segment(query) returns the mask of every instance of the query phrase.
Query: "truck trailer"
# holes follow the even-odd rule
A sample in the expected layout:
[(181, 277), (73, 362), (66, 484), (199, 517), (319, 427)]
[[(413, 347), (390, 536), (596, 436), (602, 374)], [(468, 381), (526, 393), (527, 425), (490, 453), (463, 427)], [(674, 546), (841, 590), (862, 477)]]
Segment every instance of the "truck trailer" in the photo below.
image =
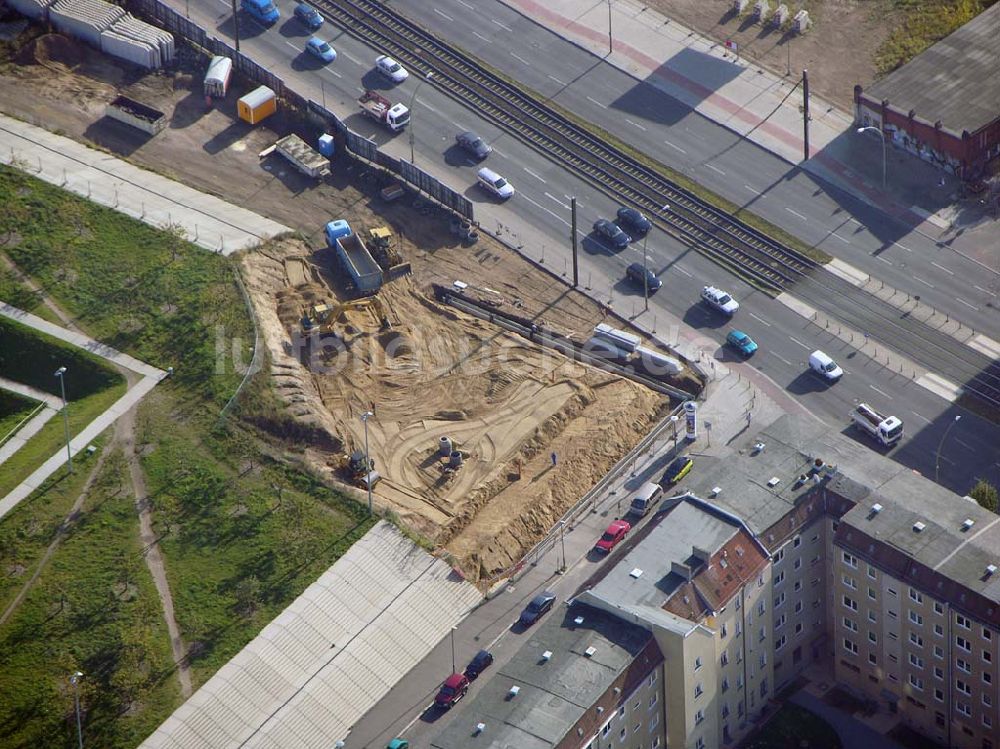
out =
[(313, 178), (320, 178), (330, 173), (330, 162), (321, 154), (312, 148), (298, 135), (290, 134), (278, 140), (275, 145), (277, 152), (288, 160), (302, 173)]
[(376, 91), (366, 90), (358, 101), (364, 115), (378, 122), (394, 132), (402, 130), (410, 121), (410, 110), (402, 103), (392, 104), (390, 100)]
[(336, 251), (341, 264), (350, 277), (358, 292), (365, 295), (375, 294), (381, 287), (383, 282), (382, 271), (358, 235), (353, 232), (344, 233), (345, 221), (327, 223), (326, 235)]
[(852, 421), (858, 427), (876, 439), (884, 446), (888, 447), (899, 441), (903, 435), (903, 422), (895, 416), (886, 416), (878, 412), (871, 406), (865, 403), (859, 403), (851, 412)]

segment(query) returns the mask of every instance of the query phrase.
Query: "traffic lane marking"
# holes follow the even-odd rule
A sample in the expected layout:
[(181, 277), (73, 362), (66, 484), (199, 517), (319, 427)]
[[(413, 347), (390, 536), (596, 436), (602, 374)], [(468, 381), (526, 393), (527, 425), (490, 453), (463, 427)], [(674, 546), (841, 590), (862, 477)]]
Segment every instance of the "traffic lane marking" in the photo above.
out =
[(805, 221), (809, 220), (805, 216), (790, 208), (785, 205), (785, 210), (801, 219), (801, 220)]
[(722, 175), (726, 174), (724, 171), (717, 167), (711, 164), (706, 164), (706, 167), (715, 171)]
[(932, 265), (944, 271), (950, 275), (954, 275), (954, 272), (947, 268), (938, 264), (937, 262), (931, 261), (931, 265)]
[(495, 19), (491, 19), (491, 22), (495, 24), (501, 28), (509, 32), (513, 32), (512, 28), (509, 27), (500, 22)]
[(433, 11), (448, 21), (454, 21), (454, 19), (446, 14), (438, 8), (434, 8)]
[(790, 336), (789, 335), (790, 340), (802, 347), (808, 350), (811, 347), (804, 343), (803, 343), (795, 338)]
[(754, 318), (763, 324), (768, 327), (771, 327), (771, 323), (768, 322), (762, 318), (751, 312), (750, 316)]
[(547, 192), (544, 192), (545, 196), (549, 198), (564, 208), (568, 210), (571, 208), (567, 205), (554, 196)]
[(608, 109), (607, 105), (589, 96), (585, 97), (591, 102), (596, 105), (604, 109)]
[(626, 118), (625, 118), (628, 123), (637, 128), (643, 131), (647, 131), (647, 128), (640, 124), (630, 119)]
[(776, 358), (785, 363), (785, 364), (789, 366), (793, 366), (791, 362), (777, 354), (772, 351), (770, 355)]
[(487, 43), (492, 44), (492, 40), (489, 39), (485, 37), (477, 32), (473, 32), (474, 36), (475, 36)]
[(670, 147), (673, 148), (683, 154), (688, 153), (684, 149), (678, 146), (667, 140), (664, 140), (664, 143)]
[(930, 288), (934, 288), (934, 286), (928, 282), (918, 277), (914, 276), (913, 278), (917, 281), (929, 287)]
[(961, 298), (956, 297), (956, 301), (974, 310), (978, 311), (980, 309), (979, 308), (966, 301)]
[(524, 171), (544, 184), (546, 181), (540, 176), (531, 170), (526, 168), (523, 168)]
[(530, 65), (529, 61), (526, 60), (515, 53), (516, 52), (510, 51), (510, 55), (521, 62), (526, 65)]
[(892, 396), (891, 396), (875, 386), (870, 384), (869, 387), (882, 395), (888, 399), (892, 400)]
[(522, 199), (526, 200), (540, 209), (543, 210), (568, 227), (570, 223), (562, 217), (529, 197), (522, 192), (520, 195)]

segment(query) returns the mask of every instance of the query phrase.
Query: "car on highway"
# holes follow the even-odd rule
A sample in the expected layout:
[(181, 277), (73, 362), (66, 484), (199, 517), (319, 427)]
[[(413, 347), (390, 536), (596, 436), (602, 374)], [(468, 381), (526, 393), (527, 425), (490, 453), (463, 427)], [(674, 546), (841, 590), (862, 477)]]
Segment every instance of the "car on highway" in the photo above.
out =
[(666, 485), (671, 484), (676, 484), (689, 474), (693, 467), (693, 459), (686, 456), (679, 456), (670, 463), (662, 476), (661, 483)]
[(390, 741), (386, 748), (387, 749), (409, 749), (410, 744), (407, 740), (400, 738), (395, 738)]
[(408, 71), (398, 62), (394, 59), (386, 55), (381, 55), (376, 58), (375, 66), (376, 70), (392, 82), (396, 84), (402, 83), (408, 79)]
[(503, 177), (489, 168), (484, 167), (479, 170), (477, 174), (477, 182), (486, 190), (502, 200), (506, 200), (512, 197), (515, 192), (511, 184)]
[(324, 24), (324, 18), (316, 9), (306, 3), (299, 3), (295, 8), (293, 13), (296, 18), (312, 31), (318, 30)]
[(464, 697), (468, 691), (470, 683), (468, 678), (464, 674), (454, 673), (446, 679), (435, 697), (434, 701), (437, 706), (448, 710)]
[(610, 220), (601, 218), (596, 221), (593, 226), (593, 231), (600, 239), (604, 240), (616, 249), (626, 249), (631, 241), (631, 237), (616, 224)]
[(733, 316), (739, 308), (739, 303), (728, 293), (715, 287), (709, 286), (704, 286), (701, 292), (701, 297), (708, 305), (721, 312), (729, 316)]
[(662, 286), (662, 282), (651, 269), (645, 267), (642, 263), (634, 262), (629, 265), (626, 270), (626, 277), (640, 288), (644, 288), (651, 293), (656, 291)]
[(728, 332), (726, 338), (726, 343), (734, 348), (745, 357), (749, 357), (757, 351), (758, 347), (756, 343), (749, 335), (744, 332), (735, 329)]
[(652, 222), (638, 210), (628, 207), (620, 207), (617, 212), (617, 221), (620, 226), (627, 228), (632, 237), (641, 237), (648, 233), (652, 227)]
[(844, 373), (842, 369), (831, 357), (821, 350), (816, 350), (810, 354), (809, 361), (809, 368), (830, 383), (834, 383), (840, 380)]
[(624, 540), (631, 529), (631, 524), (624, 520), (619, 519), (612, 522), (595, 545), (594, 550), (599, 553), (610, 553), (618, 544)]
[(536, 622), (547, 612), (552, 608), (556, 599), (555, 594), (549, 591), (543, 591), (532, 599), (522, 612), (518, 620), (521, 625), (526, 626), (530, 626)]
[(309, 39), (306, 43), (305, 48), (308, 53), (316, 57), (326, 63), (332, 62), (336, 59), (337, 54), (333, 47), (327, 42), (320, 39), (314, 36)]
[(464, 670), (464, 674), (469, 681), (475, 680), (487, 668), (493, 663), (494, 659), (493, 655), (488, 650), (480, 650), (473, 658)]
[(476, 133), (471, 131), (466, 131), (457, 135), (456, 140), (457, 144), (477, 160), (482, 162), (492, 151), (492, 147)]

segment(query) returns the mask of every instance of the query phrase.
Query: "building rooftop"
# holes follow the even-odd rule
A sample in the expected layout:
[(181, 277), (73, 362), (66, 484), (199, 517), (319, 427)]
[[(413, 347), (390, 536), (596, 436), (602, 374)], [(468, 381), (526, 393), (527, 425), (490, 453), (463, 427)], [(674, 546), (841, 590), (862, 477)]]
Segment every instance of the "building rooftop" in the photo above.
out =
[[(433, 749), (467, 749), (479, 723), (486, 727), (474, 742), (477, 749), (542, 749), (557, 745), (635, 660), (648, 660), (646, 673), (663, 660), (649, 631), (585, 605), (577, 603), (570, 606), (559, 605), (537, 625), (530, 637), (510, 661), (491, 674), (487, 672), (489, 679), (456, 719), (431, 741)], [(513, 698), (509, 692), (514, 685), (520, 690)], [(552, 653), (547, 660), (542, 654), (546, 652)]]
[(1000, 4), (996, 4), (904, 65), (871, 86), (865, 93), (867, 98), (878, 101), (887, 100), (900, 112), (914, 110), (917, 116), (932, 124), (940, 120), (944, 128), (960, 135), (964, 129), (972, 133), (1000, 117), (1000, 77), (997, 73), (997, 56), (996, 39), (1000, 24)]

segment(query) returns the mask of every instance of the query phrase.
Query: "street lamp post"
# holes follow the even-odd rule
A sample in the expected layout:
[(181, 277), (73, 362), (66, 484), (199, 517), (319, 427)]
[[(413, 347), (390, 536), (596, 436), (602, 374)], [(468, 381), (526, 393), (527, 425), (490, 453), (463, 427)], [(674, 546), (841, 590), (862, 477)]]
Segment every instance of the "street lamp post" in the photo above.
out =
[(882, 172), (882, 183), (883, 191), (886, 191), (887, 182), (887, 178), (886, 174), (887, 170), (887, 144), (884, 133), (881, 128), (870, 126), (857, 127), (857, 132), (860, 134), (868, 131), (872, 131), (878, 133), (882, 141), (883, 149)]
[(648, 276), (647, 244), (648, 232), (647, 232), (643, 239), (643, 270), (644, 292), (644, 310), (649, 311), (649, 299)]
[(935, 480), (937, 483), (939, 479), (941, 451), (950, 431), (961, 418), (961, 414), (957, 414), (946, 429), (938, 445), (936, 453), (935, 476)]
[(410, 129), (409, 140), (411, 155), (411, 164), (415, 164), (415, 154), (414, 150), (415, 140), (415, 136), (413, 120), (413, 107), (415, 103), (417, 95), (422, 85), (433, 77), (433, 72), (428, 72), (418, 83), (414, 91), (409, 104), (410, 116), (410, 121), (409, 125)]
[(608, 0), (608, 28), (609, 50), (609, 55), (613, 50), (612, 25), (612, 11), (611, 0)]
[(451, 643), (452, 665), (452, 673), (456, 673), (457, 667), (456, 663), (455, 644), (455, 632), (458, 626), (452, 626), (451, 631)]
[(560, 540), (562, 556), (562, 563), (560, 569), (561, 571), (565, 571), (567, 567), (565, 549), (564, 536), (565, 520), (560, 520)]
[(365, 482), (367, 489), (369, 515), (373, 515), (373, 504), (371, 482), (370, 478), (371, 470), (371, 464), (369, 452), (368, 433), (368, 419), (374, 415), (372, 411), (366, 411), (360, 416), (364, 424), (365, 436)]
[(78, 745), (79, 749), (83, 749), (82, 728), (81, 721), (79, 697), (79, 681), (83, 675), (81, 671), (76, 671), (70, 676), (70, 681), (74, 688), (76, 721), (78, 730)]
[(64, 426), (67, 455), (68, 470), (71, 474), (73, 472), (70, 439), (70, 434), (68, 420), (68, 406), (65, 393), (64, 378), (67, 368), (63, 365), (53, 374), (58, 378), (60, 383), (63, 406)]
[(670, 420), (672, 424), (673, 436), (673, 445), (675, 452), (677, 445), (677, 423), (680, 417), (676, 414), (670, 415)]

